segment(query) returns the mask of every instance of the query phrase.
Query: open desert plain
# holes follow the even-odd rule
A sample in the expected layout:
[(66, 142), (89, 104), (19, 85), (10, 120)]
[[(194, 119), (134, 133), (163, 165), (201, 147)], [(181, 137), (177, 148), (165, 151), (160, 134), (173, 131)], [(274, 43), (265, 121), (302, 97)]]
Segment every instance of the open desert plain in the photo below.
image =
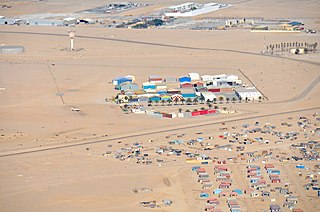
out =
[[(275, 211), (320, 212), (320, 66), (320, 0), (227, 0), (219, 2), (223, 6), (218, 10), (189, 17), (166, 17), (162, 11), (171, 6), (187, 3), (181, 0), (137, 0), (127, 9), (113, 9), (104, 13), (87, 10), (110, 4), (116, 7), (123, 3), (118, 1), (52, 0), (0, 0), (0, 212), (23, 211), (78, 211), (165, 211), (184, 212), (215, 211), (250, 212)], [(47, 24), (49, 20), (64, 20), (62, 26)], [(211, 1), (194, 1), (193, 10)], [(161, 21), (161, 25), (149, 26), (151, 20)], [(155, 86), (151, 91), (145, 86)]]

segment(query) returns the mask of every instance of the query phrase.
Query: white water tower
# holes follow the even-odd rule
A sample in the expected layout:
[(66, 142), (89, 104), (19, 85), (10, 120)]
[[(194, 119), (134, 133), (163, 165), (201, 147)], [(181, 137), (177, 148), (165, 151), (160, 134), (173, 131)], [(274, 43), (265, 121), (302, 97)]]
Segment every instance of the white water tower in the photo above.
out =
[(74, 49), (74, 43), (75, 31), (73, 30), (69, 30), (68, 32), (70, 39), (70, 50), (73, 51)]

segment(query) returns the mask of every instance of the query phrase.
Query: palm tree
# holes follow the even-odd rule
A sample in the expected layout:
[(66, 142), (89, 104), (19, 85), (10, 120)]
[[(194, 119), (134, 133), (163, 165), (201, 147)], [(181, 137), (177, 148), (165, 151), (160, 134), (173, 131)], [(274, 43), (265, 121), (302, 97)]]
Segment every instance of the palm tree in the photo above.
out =
[(181, 99), (182, 106), (183, 104), (184, 106), (185, 99)]
[(152, 101), (150, 99), (148, 102), (148, 106), (152, 106)]
[(225, 97), (221, 96), (219, 98), (220, 103), (222, 104), (224, 100), (224, 98)]
[(178, 98), (175, 98), (174, 100), (176, 106), (179, 100), (178, 99)]
[(199, 110), (195, 109), (192, 111), (196, 112)]
[(229, 100), (230, 100), (228, 96), (226, 99), (227, 104), (228, 102), (229, 104)]
[(214, 109), (218, 110), (216, 109), (218, 109), (220, 108), (216, 105), (215, 104)]
[(203, 107), (199, 108), (202, 110), (205, 110), (205, 108)]
[(171, 105), (172, 101), (171, 99), (168, 99), (167, 102), (169, 106)]
[(178, 110), (180, 114), (182, 112), (182, 108), (180, 108)]
[(194, 98), (193, 102), (196, 106), (198, 102), (198, 99), (196, 98)]
[(232, 103), (235, 103), (236, 102), (236, 98), (234, 96), (232, 99)]
[(158, 106), (159, 100), (155, 100), (156, 106)]
[(223, 110), (226, 111), (227, 109), (227, 107), (223, 107)]
[(213, 98), (213, 103), (216, 104), (217, 100), (217, 98)]
[(206, 99), (202, 96), (199, 98), (200, 104), (204, 104), (205, 100)]
[(164, 105), (166, 101), (165, 100), (161, 100), (162, 107), (163, 105), (164, 107)]
[(188, 109), (186, 110), (184, 111), (186, 112), (192, 112)]
[(188, 106), (189, 105), (190, 105), (192, 101), (191, 98), (188, 98), (186, 101)]
[(210, 109), (211, 109), (213, 105), (210, 103), (208, 103), (209, 110)]

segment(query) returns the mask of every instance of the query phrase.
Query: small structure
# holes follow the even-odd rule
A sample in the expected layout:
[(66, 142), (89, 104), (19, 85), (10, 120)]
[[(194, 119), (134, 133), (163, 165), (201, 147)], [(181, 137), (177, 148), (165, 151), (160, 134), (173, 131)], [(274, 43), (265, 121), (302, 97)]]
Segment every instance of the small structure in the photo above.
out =
[(156, 88), (156, 87), (155, 83), (151, 82), (144, 82), (146, 83), (142, 83), (142, 89), (145, 90), (151, 89), (155, 90)]
[(25, 50), (23, 46), (8, 46), (4, 45), (6, 46), (0, 46), (0, 54), (16, 54), (23, 53)]
[(163, 78), (158, 75), (153, 75), (149, 76), (149, 82), (152, 83), (162, 83), (163, 82)]
[(184, 82), (186, 83), (183, 83), (179, 86), (182, 88), (193, 88), (193, 84), (188, 82)]
[(189, 73), (188, 75), (191, 79), (191, 81), (199, 81), (200, 80), (200, 76), (199, 73)]
[(62, 20), (56, 20), (40, 19), (31, 19), (33, 20), (28, 20), (27, 23), (28, 25), (39, 26), (62, 26), (64, 25), (64, 21)]
[(114, 78), (112, 81), (113, 85), (117, 86), (115, 85), (121, 85), (122, 83), (129, 82), (133, 82), (132, 78), (126, 77), (116, 77), (118, 78)]
[(281, 212), (281, 210), (280, 206), (275, 204), (271, 204), (270, 207), (270, 212)]
[(139, 89), (139, 88), (138, 84), (129, 82), (124, 82), (126, 83), (123, 83), (119, 85), (116, 86), (117, 91), (118, 90), (127, 91), (129, 90), (134, 91), (138, 91)]

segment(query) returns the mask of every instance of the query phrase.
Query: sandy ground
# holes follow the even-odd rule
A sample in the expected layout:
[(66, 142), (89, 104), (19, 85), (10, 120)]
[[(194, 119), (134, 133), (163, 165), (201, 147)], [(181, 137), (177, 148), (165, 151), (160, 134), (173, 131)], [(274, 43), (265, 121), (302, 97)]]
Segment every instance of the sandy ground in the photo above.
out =
[[(306, 96), (292, 100), (304, 91), (312, 81), (319, 77), (319, 54), (313, 54), (300, 56), (284, 54), (284, 58), (261, 56), (264, 38), (267, 43), (296, 42), (319, 42), (319, 35), (275, 33), (262, 34), (241, 30), (218, 31), (146, 30), (111, 29), (76, 27), (75, 47), (83, 49), (72, 53), (64, 50), (68, 45), (67, 28), (62, 27), (0, 26), (1, 43), (9, 45), (23, 45), (27, 51), (22, 55), (0, 55), (0, 87), (5, 88), (0, 95), (1, 154), (56, 145), (108, 139), (122, 136), (154, 132), (154, 134), (123, 140), (128, 143), (158, 139), (149, 148), (154, 148), (165, 140), (166, 133), (156, 134), (157, 131), (239, 118), (318, 107), (320, 102), (320, 88), (318, 83)], [(0, 203), (1, 211), (61, 211), (141, 211), (140, 201), (171, 199), (175, 202), (171, 207), (162, 207), (161, 210), (176, 211), (199, 211), (203, 206), (203, 201), (198, 200), (197, 186), (188, 167), (181, 158), (162, 167), (138, 165), (133, 162), (122, 162), (100, 156), (106, 149), (106, 143), (53, 150), (46, 152), (0, 158)], [(104, 99), (117, 95), (110, 82), (114, 77), (131, 74), (136, 76), (137, 82), (141, 83), (147, 80), (148, 75), (157, 74), (164, 76), (182, 76), (190, 72), (198, 72), (202, 74), (214, 74), (227, 73), (239, 75), (247, 84), (248, 80), (237, 69), (241, 69), (268, 98), (269, 102), (228, 105), (240, 112), (235, 115), (222, 115), (189, 119), (156, 119), (142, 115), (123, 114), (117, 105), (106, 103)], [(319, 2), (314, 0), (304, 3), (297, 1), (248, 1), (206, 16), (250, 17), (255, 16), (269, 18), (306, 18), (311, 26), (317, 26)], [(42, 3), (22, 1), (0, 1), (14, 5), (12, 9), (0, 9), (1, 15), (12, 16), (46, 12), (67, 13), (101, 5), (101, 1), (91, 1), (89, 6), (82, 1), (51, 1)], [(295, 186), (296, 193), (301, 187), (301, 181), (295, 177), (289, 177), (294, 174), (293, 165), (288, 166), (278, 165), (284, 170), (284, 177)], [(173, 133), (186, 133), (190, 140), (197, 131), (205, 131), (209, 134), (217, 134), (218, 128), (213, 126), (180, 130)], [(301, 206), (307, 211), (319, 211), (312, 202), (314, 194), (302, 201)], [(244, 208), (251, 212), (250, 203), (261, 204), (254, 199), (243, 199), (238, 202)], [(136, 187), (151, 187), (155, 192), (134, 194), (131, 190)], [(291, 114), (286, 114), (270, 118), (277, 125)], [(245, 164), (238, 170), (236, 165), (229, 165), (236, 174), (245, 171)], [(124, 144), (117, 144), (118, 139), (107, 142), (113, 144), (115, 148), (121, 148)], [(237, 186), (247, 185), (245, 179), (238, 178)], [(158, 6), (181, 3), (182, 1), (167, 1)], [(157, 7), (153, 5), (138, 11), (144, 13)], [(80, 113), (71, 111), (71, 107), (81, 107)], [(266, 147), (250, 146), (247, 150), (262, 149)], [(309, 112), (301, 112), (302, 115), (320, 111), (316, 109)], [(213, 154), (225, 156), (225, 152), (218, 151)], [(226, 210), (227, 206), (223, 200), (222, 208)], [(285, 153), (289, 144), (282, 146)], [(63, 102), (57, 93), (63, 93)], [(311, 195), (304, 191), (298, 195)], [(235, 123), (240, 126), (244, 121)], [(29, 32), (42, 34), (25, 34)], [(147, 42), (142, 44), (135, 41)], [(171, 109), (177, 111), (178, 107)]]

